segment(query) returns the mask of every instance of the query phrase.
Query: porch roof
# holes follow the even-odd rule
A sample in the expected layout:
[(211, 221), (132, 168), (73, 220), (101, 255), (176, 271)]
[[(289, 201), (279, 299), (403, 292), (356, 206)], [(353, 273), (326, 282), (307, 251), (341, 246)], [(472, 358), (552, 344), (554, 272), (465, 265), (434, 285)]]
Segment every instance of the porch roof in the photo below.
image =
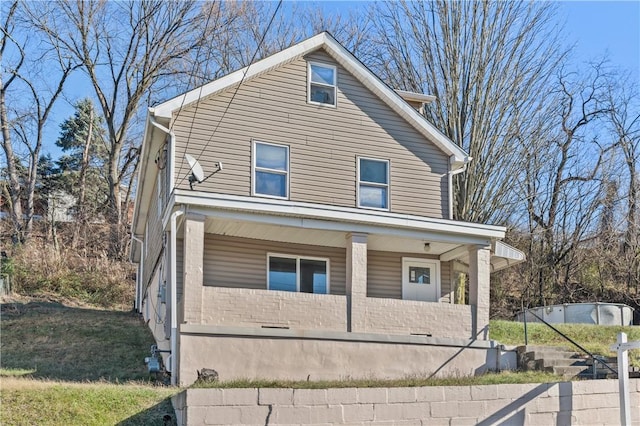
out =
[[(205, 227), (207, 232), (234, 236), (293, 243), (301, 243), (337, 247), (346, 247), (346, 233), (365, 233), (369, 235), (368, 243), (371, 250), (426, 254), (438, 257), (442, 261), (456, 260), (464, 264), (468, 262), (468, 248), (473, 245), (492, 246), (492, 270), (496, 271), (524, 260), (523, 253), (498, 240), (504, 237), (505, 227), (369, 210), (249, 197), (207, 193), (196, 191), (176, 190), (171, 202), (176, 206), (182, 206), (184, 211), (204, 215), (207, 219)], [(172, 209), (170, 209), (164, 219), (166, 229)]]

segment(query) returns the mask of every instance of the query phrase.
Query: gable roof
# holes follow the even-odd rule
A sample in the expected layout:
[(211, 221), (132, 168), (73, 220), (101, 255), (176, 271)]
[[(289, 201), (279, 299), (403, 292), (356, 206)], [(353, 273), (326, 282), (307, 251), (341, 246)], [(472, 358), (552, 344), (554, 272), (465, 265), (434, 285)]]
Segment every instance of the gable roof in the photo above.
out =
[(150, 109), (150, 113), (156, 117), (170, 119), (174, 111), (187, 106), (203, 98), (270, 70), (281, 66), (296, 58), (322, 48), (357, 79), (423, 135), (437, 146), (450, 157), (452, 170), (459, 169), (471, 160), (467, 153), (454, 143), (421, 115), (403, 99), (401, 95), (387, 85), (346, 49), (332, 36), (327, 31), (319, 34), (248, 66), (162, 103)]

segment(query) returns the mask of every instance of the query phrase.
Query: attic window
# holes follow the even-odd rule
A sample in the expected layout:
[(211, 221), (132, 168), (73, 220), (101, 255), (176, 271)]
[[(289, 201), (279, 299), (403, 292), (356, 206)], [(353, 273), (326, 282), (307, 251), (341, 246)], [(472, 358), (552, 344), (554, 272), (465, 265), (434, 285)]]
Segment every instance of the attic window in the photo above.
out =
[(336, 106), (336, 77), (337, 72), (335, 66), (313, 62), (308, 62), (308, 102), (314, 104)]

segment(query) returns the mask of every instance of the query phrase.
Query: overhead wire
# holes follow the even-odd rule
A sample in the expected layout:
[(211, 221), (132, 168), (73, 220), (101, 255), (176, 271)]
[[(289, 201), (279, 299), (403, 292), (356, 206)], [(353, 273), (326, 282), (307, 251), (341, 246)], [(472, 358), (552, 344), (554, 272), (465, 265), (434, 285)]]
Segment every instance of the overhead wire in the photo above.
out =
[[(197, 162), (212, 141), (221, 123), (224, 119), (227, 113), (246, 77), (251, 66), (255, 60), (277, 14), (282, 4), (283, 0), (279, 0), (278, 4), (272, 15), (266, 28), (247, 67), (246, 66), (242, 77), (235, 89), (231, 98), (227, 104), (221, 116), (207, 141), (200, 151), (196, 159)], [(190, 166), (188, 173), (183, 176), (176, 184), (176, 186), (183, 182), (193, 170), (193, 166)], [(178, 175), (182, 169), (182, 162), (179, 171)], [(187, 146), (189, 141), (187, 140)]]

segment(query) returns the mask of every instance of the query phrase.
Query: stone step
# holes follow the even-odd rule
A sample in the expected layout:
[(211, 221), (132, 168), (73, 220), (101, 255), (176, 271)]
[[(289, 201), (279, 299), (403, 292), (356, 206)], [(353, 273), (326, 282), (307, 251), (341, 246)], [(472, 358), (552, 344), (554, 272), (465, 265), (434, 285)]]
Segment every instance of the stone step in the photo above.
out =
[(546, 358), (535, 359), (535, 368), (541, 370), (547, 367), (560, 366), (576, 366), (587, 367), (591, 368), (591, 365), (587, 363), (585, 359), (577, 358), (548, 358), (544, 357)]
[(559, 351), (557, 352), (567, 351), (567, 348), (559, 346), (555, 346), (533, 345), (522, 345), (515, 348), (518, 354), (529, 352), (538, 351)]
[(557, 359), (564, 358), (569, 359), (574, 358), (578, 358), (579, 356), (577, 353), (568, 351), (555, 351), (557, 350), (543, 351), (540, 350), (527, 352), (523, 356), (527, 359), (532, 360), (544, 358), (552, 358)]
[(553, 366), (549, 367), (545, 367), (544, 371), (551, 372), (554, 374), (559, 375), (565, 378), (573, 378), (578, 376), (582, 377), (586, 377), (591, 371), (590, 367), (586, 366)]

